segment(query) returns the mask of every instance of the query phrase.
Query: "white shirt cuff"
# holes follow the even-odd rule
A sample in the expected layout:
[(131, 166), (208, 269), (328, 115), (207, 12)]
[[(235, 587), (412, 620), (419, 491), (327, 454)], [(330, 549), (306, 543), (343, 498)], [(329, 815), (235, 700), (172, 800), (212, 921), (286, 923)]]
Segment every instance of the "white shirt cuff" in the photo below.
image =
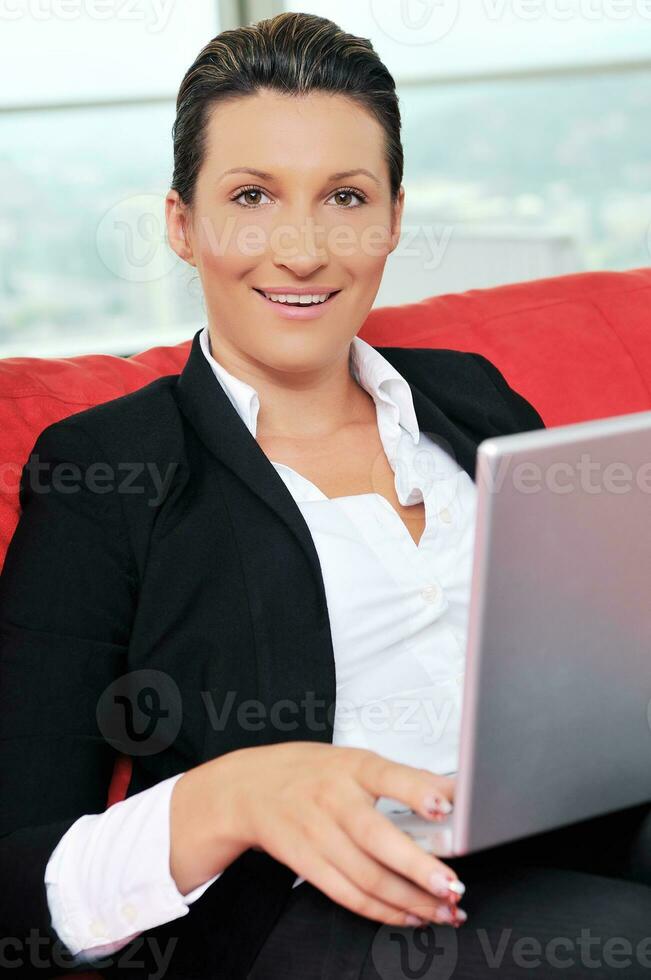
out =
[(88, 961), (119, 949), (143, 931), (166, 923), (187, 914), (190, 906), (220, 876), (220, 872), (184, 896), (179, 891), (170, 871), (170, 800), (175, 783), (184, 773), (179, 773), (150, 788), (114, 804), (103, 813), (83, 815), (67, 830), (50, 856), (45, 873), (46, 892), (53, 928), (72, 955)]

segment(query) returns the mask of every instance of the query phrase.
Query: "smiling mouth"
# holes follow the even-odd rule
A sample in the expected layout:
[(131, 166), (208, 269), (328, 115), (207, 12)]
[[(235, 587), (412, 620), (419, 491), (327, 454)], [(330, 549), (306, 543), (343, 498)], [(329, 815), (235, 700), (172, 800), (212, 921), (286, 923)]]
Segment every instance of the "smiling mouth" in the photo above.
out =
[(325, 301), (321, 302), (311, 302), (307, 303), (303, 302), (291, 302), (275, 300), (270, 299), (262, 290), (252, 287), (257, 293), (270, 302), (275, 303), (281, 306), (286, 306), (294, 308), (311, 308), (317, 306), (323, 306), (330, 302), (332, 298), (336, 296), (342, 290), (337, 290), (330, 293)]

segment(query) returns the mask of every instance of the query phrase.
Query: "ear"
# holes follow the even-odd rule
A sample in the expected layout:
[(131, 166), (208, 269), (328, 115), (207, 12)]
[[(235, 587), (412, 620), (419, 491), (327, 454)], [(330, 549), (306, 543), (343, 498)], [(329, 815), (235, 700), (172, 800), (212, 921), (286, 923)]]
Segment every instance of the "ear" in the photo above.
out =
[(176, 190), (169, 190), (165, 200), (165, 213), (169, 244), (179, 257), (190, 264), (196, 267), (196, 262), (194, 258), (191, 231), (190, 214)]
[(405, 196), (404, 185), (401, 185), (397, 199), (392, 208), (391, 243), (391, 247), (390, 252), (394, 251), (399, 242), (401, 233), (401, 225), (404, 206), (404, 200)]

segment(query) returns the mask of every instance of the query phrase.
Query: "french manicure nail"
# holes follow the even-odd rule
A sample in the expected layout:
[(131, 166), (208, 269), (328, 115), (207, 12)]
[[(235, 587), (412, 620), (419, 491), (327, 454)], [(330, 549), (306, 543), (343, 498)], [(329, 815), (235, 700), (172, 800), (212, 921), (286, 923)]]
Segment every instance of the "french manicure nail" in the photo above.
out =
[(467, 913), (462, 909), (458, 907), (455, 907), (453, 916), (452, 920), (452, 924), (457, 926), (468, 920), (467, 919)]
[(434, 814), (442, 814), (447, 815), (451, 813), (453, 809), (453, 807), (447, 799), (439, 795), (433, 794), (428, 794), (424, 800), (424, 809), (428, 812)]
[(462, 895), (465, 891), (465, 885), (456, 879), (449, 878), (439, 872), (433, 872), (429, 878), (429, 888), (439, 897), (447, 897), (451, 891), (456, 895)]
[(443, 923), (447, 923), (452, 924), (455, 920), (452, 911), (448, 908), (443, 908), (438, 910), (437, 915), (436, 921)]
[(445, 908), (438, 911), (438, 921), (455, 925), (459, 925), (467, 920), (467, 915), (464, 910), (454, 907), (456, 908)]
[(424, 920), (415, 915), (408, 913), (405, 918), (406, 925), (411, 926), (419, 927), (425, 925)]

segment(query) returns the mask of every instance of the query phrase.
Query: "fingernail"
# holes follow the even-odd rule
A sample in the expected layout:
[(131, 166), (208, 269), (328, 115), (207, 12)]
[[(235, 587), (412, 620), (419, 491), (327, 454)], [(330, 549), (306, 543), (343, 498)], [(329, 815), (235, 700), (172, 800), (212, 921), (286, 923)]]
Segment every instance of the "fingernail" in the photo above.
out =
[(405, 921), (406, 925), (411, 926), (419, 927), (425, 925), (424, 920), (408, 912), (405, 917)]
[(445, 908), (438, 911), (438, 921), (455, 925), (459, 925), (467, 920), (467, 915), (464, 910), (455, 907), (453, 908)]
[(437, 896), (446, 898), (451, 891), (455, 895), (462, 895), (465, 891), (465, 885), (457, 879), (449, 878), (439, 872), (433, 872), (429, 878), (429, 887)]
[(467, 921), (467, 913), (462, 909), (456, 906), (454, 910), (455, 914), (452, 920), (452, 925), (458, 926)]
[(449, 890), (453, 892), (459, 896), (462, 896), (465, 892), (465, 885), (459, 879), (454, 879), (449, 882)]
[(453, 809), (452, 804), (445, 798), (439, 795), (431, 794), (424, 798), (424, 808), (428, 813), (435, 814), (442, 814), (447, 815), (451, 813)]

